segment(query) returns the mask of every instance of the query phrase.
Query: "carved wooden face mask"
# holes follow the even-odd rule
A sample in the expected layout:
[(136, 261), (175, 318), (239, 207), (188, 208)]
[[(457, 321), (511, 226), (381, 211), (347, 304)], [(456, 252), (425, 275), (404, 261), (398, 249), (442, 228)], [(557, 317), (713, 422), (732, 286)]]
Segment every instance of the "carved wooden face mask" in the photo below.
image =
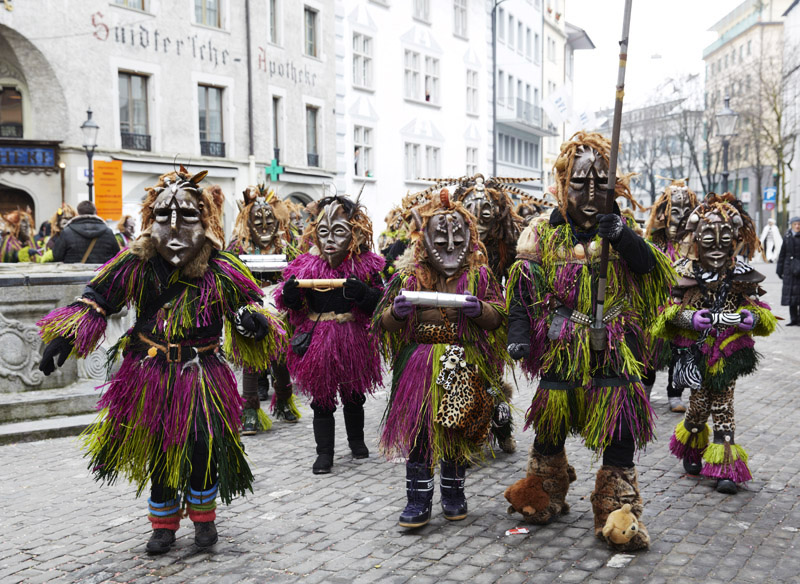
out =
[(665, 222), (667, 226), (667, 236), (669, 240), (674, 241), (677, 235), (679, 229), (691, 211), (688, 187), (684, 186), (672, 186), (670, 195), (671, 201), (671, 210), (670, 215)]
[(436, 271), (448, 278), (457, 274), (464, 264), (470, 243), (470, 233), (463, 216), (456, 212), (445, 213), (433, 215), (429, 220), (424, 233), (423, 243), (427, 253), (429, 262)]
[(151, 238), (155, 245), (156, 251), (167, 261), (175, 267), (182, 267), (189, 263), (200, 251), (205, 241), (205, 229), (201, 221), (201, 210), (193, 192), (179, 187), (175, 182), (167, 186), (156, 199), (153, 204), (154, 216), (155, 220), (151, 228)]
[(125, 231), (124, 230), (125, 235), (130, 236), (128, 237), (133, 237), (135, 230), (135, 220), (130, 216), (124, 223), (123, 227)]
[(463, 203), (467, 209), (477, 220), (476, 226), (478, 234), (482, 241), (485, 240), (495, 216), (495, 207), (492, 201), (486, 192), (483, 178), (478, 175), (474, 189), (464, 198)]
[(352, 228), (349, 222), (344, 207), (339, 203), (333, 202), (324, 208), (322, 216), (316, 225), (316, 235), (321, 256), (326, 260), (331, 267), (338, 267), (348, 255), (350, 245), (353, 237)]
[[(705, 271), (710, 272), (722, 272), (730, 263), (734, 252), (735, 238), (734, 226), (730, 223), (722, 220), (717, 216), (711, 215), (712, 221), (702, 220), (699, 224), (694, 234), (697, 245), (698, 260)], [(714, 218), (719, 219), (714, 222)]]
[(249, 220), (248, 224), (251, 238), (254, 244), (261, 248), (267, 248), (272, 244), (278, 232), (278, 222), (270, 205), (262, 200), (257, 200), (253, 205), (249, 213)]
[(598, 152), (587, 146), (582, 146), (578, 148), (573, 164), (572, 174), (569, 178), (567, 194), (567, 212), (576, 227), (582, 230), (589, 230), (597, 224), (597, 215), (605, 211), (607, 198), (606, 187), (608, 180), (608, 164)]
[(63, 207), (58, 210), (58, 219), (57, 221), (59, 230), (63, 230), (66, 225), (74, 216), (72, 212), (68, 209)]

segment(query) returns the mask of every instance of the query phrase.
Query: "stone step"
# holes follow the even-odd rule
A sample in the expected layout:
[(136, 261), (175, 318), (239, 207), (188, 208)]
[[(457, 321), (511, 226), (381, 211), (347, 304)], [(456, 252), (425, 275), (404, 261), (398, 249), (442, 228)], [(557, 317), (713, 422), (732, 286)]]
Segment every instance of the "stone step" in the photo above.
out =
[(0, 425), (0, 446), (13, 443), (28, 442), (68, 436), (75, 436), (82, 432), (96, 417), (96, 413), (71, 416), (59, 416), (43, 419)]
[(39, 390), (14, 393), (0, 393), (0, 424), (4, 424), (48, 418), (56, 416), (68, 416), (93, 413), (101, 392), (94, 387), (99, 383), (92, 381), (84, 381), (67, 387), (47, 390)]

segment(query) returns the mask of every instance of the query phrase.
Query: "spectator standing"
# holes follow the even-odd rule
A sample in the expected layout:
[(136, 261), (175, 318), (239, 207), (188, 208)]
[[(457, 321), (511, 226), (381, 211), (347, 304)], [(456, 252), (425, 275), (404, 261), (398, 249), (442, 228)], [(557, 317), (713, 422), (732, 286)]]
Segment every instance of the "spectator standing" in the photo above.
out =
[(783, 240), (777, 264), (777, 275), (783, 280), (781, 301), (781, 305), (790, 307), (790, 321), (787, 326), (800, 326), (800, 216), (795, 216), (790, 219), (790, 228)]
[(103, 219), (96, 215), (96, 207), (89, 201), (83, 201), (76, 206), (78, 215), (68, 222), (53, 247), (53, 260), (68, 263), (80, 263), (103, 264), (116, 255), (121, 250), (113, 232), (105, 223)]

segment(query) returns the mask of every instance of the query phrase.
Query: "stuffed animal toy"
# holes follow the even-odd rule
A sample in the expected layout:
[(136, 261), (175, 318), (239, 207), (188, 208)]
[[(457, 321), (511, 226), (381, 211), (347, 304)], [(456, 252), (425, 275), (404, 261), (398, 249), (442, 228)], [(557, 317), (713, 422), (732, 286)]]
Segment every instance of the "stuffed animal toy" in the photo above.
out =
[(602, 531), (602, 535), (611, 542), (617, 544), (626, 544), (638, 533), (639, 529), (638, 519), (632, 511), (631, 505), (626, 503), (619, 509), (609, 514), (604, 527)]
[(530, 518), (543, 511), (550, 505), (550, 497), (543, 487), (542, 477), (536, 475), (532, 475), (519, 480), (510, 486), (505, 490), (504, 495), (510, 504), (508, 511), (509, 515), (515, 512), (522, 514), (526, 521)]

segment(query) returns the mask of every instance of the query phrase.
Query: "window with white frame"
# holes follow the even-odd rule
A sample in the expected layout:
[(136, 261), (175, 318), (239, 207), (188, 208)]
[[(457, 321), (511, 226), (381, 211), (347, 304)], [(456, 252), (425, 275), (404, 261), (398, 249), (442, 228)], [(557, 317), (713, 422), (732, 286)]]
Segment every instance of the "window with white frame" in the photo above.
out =
[(547, 56), (549, 61), (556, 62), (556, 41), (548, 36), (548, 52)]
[(466, 109), (467, 113), (476, 114), (478, 113), (478, 103), (479, 98), (478, 91), (478, 72), (475, 70), (467, 69), (466, 76)]
[(533, 57), (532, 50), (532, 30), (530, 27), (526, 28), (526, 33), (525, 54), (526, 58), (530, 61)]
[(517, 26), (517, 50), (519, 54), (523, 53), (524, 36), (523, 33), (523, 23), (520, 21), (518, 21)]
[(196, 23), (217, 28), (221, 28), (220, 3), (221, 0), (195, 0), (195, 21)]
[(148, 135), (148, 110), (147, 77), (126, 72), (118, 72), (119, 88), (119, 100), (120, 132), (123, 134)]
[(425, 101), (437, 104), (439, 103), (439, 59), (433, 57), (425, 56)]
[(278, 6), (279, 0), (269, 0), (269, 34), (270, 42), (274, 44), (279, 44), (279, 16), (278, 12), (279, 8)]
[(474, 176), (477, 172), (477, 168), (478, 148), (472, 147), (466, 147), (466, 176)]
[(304, 8), (304, 26), (305, 30), (304, 43), (304, 52), (306, 56), (318, 57), (318, 12), (310, 7), (306, 6)]
[(359, 33), (353, 33), (353, 84), (359, 87), (372, 88), (373, 84), (372, 67), (373, 43), (372, 37)]
[(404, 158), (405, 164), (405, 179), (413, 181), (423, 176), (422, 173), (420, 153), (421, 145), (416, 143), (405, 143), (405, 154)]
[(508, 35), (507, 40), (508, 38), (508, 47), (513, 50), (514, 46), (514, 19), (513, 15), (509, 14), (508, 17), (508, 29), (507, 31)]
[(430, 18), (430, 0), (413, 0), (413, 17), (422, 21), (429, 22)]
[(454, 34), (458, 36), (465, 37), (467, 36), (467, 0), (454, 0)]
[(201, 148), (201, 155), (225, 157), (225, 146), (224, 142), (222, 104), (223, 89), (218, 87), (198, 85), (198, 108), (199, 118), (198, 123)]
[(115, 4), (142, 11), (147, 11), (147, 0), (114, 0)]
[(503, 8), (499, 8), (497, 12), (496, 20), (498, 28), (498, 40), (505, 43), (505, 13)]
[(307, 158), (308, 166), (313, 167), (320, 167), (318, 138), (319, 130), (319, 108), (311, 105), (306, 105), (306, 140)]
[(541, 60), (541, 55), (540, 36), (538, 33), (534, 33), (534, 62), (538, 64)]
[(356, 125), (354, 127), (354, 171), (356, 177), (373, 177), (373, 129), (368, 127)]
[(505, 98), (505, 85), (504, 80), (505, 78), (503, 70), (499, 70), (498, 75), (497, 85), (498, 89), (497, 93), (498, 103), (503, 105)]
[(427, 177), (433, 177), (441, 175), (440, 154), (440, 148), (433, 146), (425, 146), (425, 169)]
[(421, 99), (420, 88), (420, 53), (409, 50), (405, 50), (404, 57), (404, 94), (406, 98), (417, 99)]
[(514, 78), (512, 75), (508, 75), (508, 82), (507, 99), (506, 103), (507, 107), (514, 107)]
[(282, 115), (281, 109), (282, 101), (282, 97), (273, 95), (272, 98), (272, 118), (273, 130), (272, 134), (273, 142), (273, 150), (275, 159), (280, 160), (279, 152), (281, 145), (280, 135), (281, 137)]

